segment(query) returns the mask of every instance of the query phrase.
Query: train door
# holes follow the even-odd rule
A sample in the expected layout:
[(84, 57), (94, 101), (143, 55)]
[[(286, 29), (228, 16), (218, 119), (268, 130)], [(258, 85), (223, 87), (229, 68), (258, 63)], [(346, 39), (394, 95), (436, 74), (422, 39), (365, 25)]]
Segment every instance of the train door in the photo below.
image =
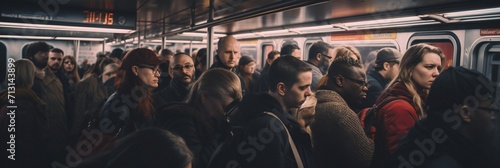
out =
[(269, 53), (270, 52), (276, 50), (275, 48), (275, 44), (272, 42), (263, 42), (261, 45), (261, 59), (260, 59), (262, 63), (261, 65), (261, 69), (264, 68), (265, 62), (266, 64), (267, 57)]
[[(1, 58), (0, 59), (3, 60), (4, 63), (0, 64), (0, 70), (1, 68), (3, 72), (7, 72), (7, 64), (8, 60), (7, 53), (7, 49), (4, 43), (2, 42), (0, 42), (0, 54)], [(8, 73), (0, 73), (0, 81), (1, 79), (0, 86), (0, 90), (1, 90), (5, 89), (5, 85), (4, 85), (6, 81), (6, 74)]]
[(460, 52), (461, 54), (460, 42), (458, 38), (455, 33), (446, 31), (444, 32), (426, 32), (416, 33), (412, 35), (409, 39), (408, 44), (408, 48), (412, 45), (420, 43), (426, 43), (437, 47), (441, 49), (446, 58), (446, 62), (444, 66), (443, 65), (443, 70), (450, 66), (459, 66), (460, 60)]

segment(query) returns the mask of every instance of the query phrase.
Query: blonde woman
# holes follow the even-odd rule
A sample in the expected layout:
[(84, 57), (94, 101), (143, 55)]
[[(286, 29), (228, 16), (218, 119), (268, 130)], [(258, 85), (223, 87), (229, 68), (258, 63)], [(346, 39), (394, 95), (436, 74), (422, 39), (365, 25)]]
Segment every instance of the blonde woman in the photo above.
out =
[(388, 84), (388, 88), (382, 94), (374, 104), (379, 105), (383, 101), (395, 96), (397, 99), (391, 101), (384, 106), (376, 113), (376, 117), (374, 125), (376, 128), (374, 139), (375, 145), (375, 151), (372, 165), (376, 167), (385, 167), (385, 163), (392, 153), (397, 149), (397, 145), (399, 141), (415, 123), (417, 121), (426, 116), (424, 101), (433, 82), (440, 73), (445, 62), (445, 56), (439, 48), (426, 44), (422, 43), (411, 46), (405, 53), (401, 61), (400, 67), (400, 71), (396, 78)]

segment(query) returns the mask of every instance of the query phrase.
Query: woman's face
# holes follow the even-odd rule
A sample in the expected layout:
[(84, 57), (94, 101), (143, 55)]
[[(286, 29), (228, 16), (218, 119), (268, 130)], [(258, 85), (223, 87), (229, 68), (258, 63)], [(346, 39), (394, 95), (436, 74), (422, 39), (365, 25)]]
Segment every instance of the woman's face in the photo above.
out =
[(137, 75), (140, 79), (144, 85), (147, 89), (153, 89), (157, 87), (158, 87), (158, 79), (160, 75), (160, 71), (158, 66), (143, 65), (139, 65), (138, 67), (137, 65)]
[(435, 53), (428, 53), (423, 56), (423, 60), (413, 69), (411, 77), (414, 82), (420, 87), (424, 89), (430, 89), (431, 86), (435, 79), (439, 74), (442, 68), (441, 61), (441, 59), (439, 55)]
[(255, 69), (255, 62), (251, 62), (249, 63), (243, 67), (243, 70), (245, 74), (253, 74)]
[(75, 66), (76, 65), (72, 63), (70, 59), (65, 59), (63, 63), (64, 69), (66, 72), (72, 72), (74, 70)]

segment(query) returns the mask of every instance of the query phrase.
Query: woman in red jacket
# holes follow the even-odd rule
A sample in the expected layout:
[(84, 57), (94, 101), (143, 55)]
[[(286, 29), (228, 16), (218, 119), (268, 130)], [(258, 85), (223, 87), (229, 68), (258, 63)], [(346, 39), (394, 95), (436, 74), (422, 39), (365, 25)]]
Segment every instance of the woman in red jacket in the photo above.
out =
[(399, 74), (388, 86), (388, 87), (378, 99), (375, 104), (379, 105), (382, 101), (387, 100), (392, 97), (398, 98), (393, 100), (382, 107), (378, 111), (375, 122), (376, 130), (374, 142), (375, 144), (374, 158), (372, 163), (372, 167), (385, 167), (385, 163), (391, 155), (396, 149), (399, 141), (415, 123), (418, 120), (426, 116), (424, 103), (431, 85), (442, 69), (442, 67), (445, 63), (445, 56), (439, 48), (424, 43), (411, 46), (405, 53), (401, 61)]

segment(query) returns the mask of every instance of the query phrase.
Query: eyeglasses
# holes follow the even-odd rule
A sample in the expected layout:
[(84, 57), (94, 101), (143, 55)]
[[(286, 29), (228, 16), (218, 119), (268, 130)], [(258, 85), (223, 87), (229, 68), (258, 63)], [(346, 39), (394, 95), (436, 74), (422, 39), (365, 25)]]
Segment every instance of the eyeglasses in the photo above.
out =
[(352, 81), (356, 83), (361, 86), (363, 86), (369, 88), (371, 85), (368, 84), (368, 82), (361, 80), (356, 79), (348, 77), (345, 77), (341, 75), (338, 76), (340, 76), (347, 79)]
[(161, 74), (161, 72), (159, 68), (157, 67), (150, 66), (144, 65), (138, 65), (139, 68), (148, 68), (152, 70), (154, 74), (159, 73), (157, 74)]
[(321, 55), (328, 58), (328, 59), (332, 59), (334, 57), (320, 53)]
[(488, 111), (491, 116), (492, 119), (495, 119), (498, 113), (500, 113), (500, 109), (491, 108), (487, 107), (480, 107), (480, 106), (477, 108), (483, 110)]
[(189, 64), (187, 65), (182, 66), (180, 65), (175, 66), (171, 69), (178, 71), (182, 71), (183, 69), (192, 70), (194, 66), (195, 65)]

